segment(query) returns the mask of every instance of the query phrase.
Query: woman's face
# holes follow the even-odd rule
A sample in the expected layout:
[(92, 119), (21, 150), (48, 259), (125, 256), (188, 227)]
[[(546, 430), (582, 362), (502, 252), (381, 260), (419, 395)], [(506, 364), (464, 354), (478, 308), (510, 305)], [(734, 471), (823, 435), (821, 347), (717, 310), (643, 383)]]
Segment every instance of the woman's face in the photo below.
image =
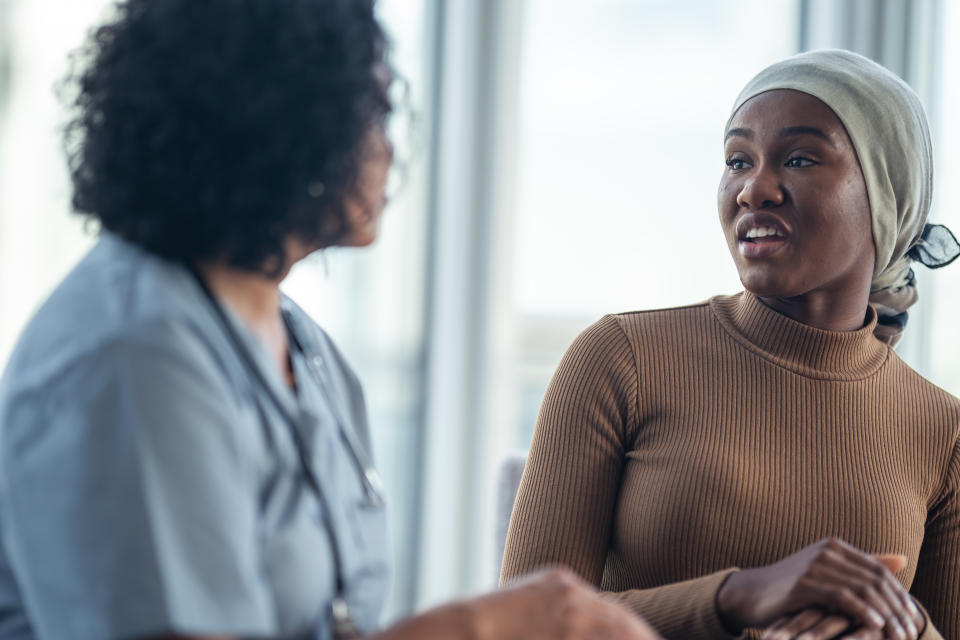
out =
[[(365, 142), (365, 157), (358, 173), (357, 187), (343, 203), (346, 220), (349, 230), (338, 245), (350, 247), (363, 247), (372, 244), (378, 235), (380, 218), (387, 202), (386, 193), (387, 180), (393, 159), (393, 147), (383, 129), (377, 128), (369, 133)], [(295, 263), (323, 247), (307, 244), (295, 235), (290, 235), (285, 242), (287, 270)], [(274, 270), (270, 264), (264, 267), (269, 271)]]
[(378, 235), (380, 217), (387, 202), (386, 193), (387, 181), (393, 158), (393, 147), (384, 130), (378, 127), (370, 131), (366, 144), (365, 158), (359, 172), (357, 188), (353, 196), (348, 198), (344, 204), (347, 220), (350, 230), (342, 242), (344, 246), (360, 247), (372, 244)]
[(725, 169), (718, 189), (718, 206), (721, 224), (744, 287), (760, 297), (793, 298), (819, 291), (844, 296), (866, 290), (872, 278), (875, 255), (868, 198), (862, 173), (853, 147), (841, 122), (831, 109), (814, 96), (793, 90), (775, 90), (760, 94), (743, 104), (732, 119), (725, 141)]

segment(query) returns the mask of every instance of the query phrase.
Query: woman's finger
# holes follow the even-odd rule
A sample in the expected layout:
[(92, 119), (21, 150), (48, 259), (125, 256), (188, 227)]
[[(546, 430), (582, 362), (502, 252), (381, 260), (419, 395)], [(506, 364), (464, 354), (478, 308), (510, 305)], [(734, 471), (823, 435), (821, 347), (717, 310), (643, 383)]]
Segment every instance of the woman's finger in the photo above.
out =
[(849, 562), (843, 561), (836, 566), (824, 567), (817, 567), (810, 573), (815, 577), (831, 583), (844, 586), (858, 594), (886, 620), (896, 616), (896, 609), (902, 606), (900, 599), (895, 595), (891, 596), (884, 590), (885, 582), (868, 571)]
[(791, 640), (801, 633), (812, 627), (825, 617), (825, 613), (817, 609), (807, 609), (793, 616), (788, 616), (781, 619), (766, 629), (761, 637), (761, 640)]
[(871, 628), (880, 629), (884, 628), (892, 618), (885, 618), (859, 595), (852, 589), (844, 585), (810, 577), (807, 581), (806, 588), (810, 602), (850, 617), (857, 623)]
[(916, 618), (914, 612), (919, 614), (912, 599), (899, 582), (894, 585), (887, 583), (884, 586), (888, 593), (888, 597), (893, 598), (897, 598), (901, 604), (903, 612), (901, 616), (901, 626), (904, 630), (907, 640), (915, 640), (919, 637), (919, 632), (915, 622)]
[[(906, 559), (901, 556), (882, 556), (873, 558), (882, 566), (884, 591), (888, 600), (895, 600), (898, 604), (897, 611), (901, 626), (904, 630), (906, 639), (913, 640), (919, 636), (918, 624), (922, 624), (923, 618), (910, 595), (904, 587), (893, 575), (892, 570), (899, 566), (902, 571)], [(903, 563), (899, 562), (890, 562), (888, 558), (903, 559)]]
[(841, 636), (839, 640), (884, 640), (884, 634), (881, 630), (861, 628), (849, 634)]
[(906, 567), (907, 561), (906, 556), (898, 554), (874, 554), (873, 557), (879, 562), (884, 565), (887, 570), (894, 574), (895, 574), (901, 571)]
[[(907, 564), (907, 557), (899, 554), (875, 554), (873, 557), (878, 561), (883, 564), (888, 571), (892, 574), (898, 573), (906, 568)], [(905, 589), (900, 591), (901, 595), (905, 600), (909, 612), (915, 625), (920, 626), (924, 624), (925, 620), (923, 615), (920, 611), (913, 599)]]
[(845, 616), (835, 615), (830, 615), (825, 617), (814, 626), (797, 636), (797, 640), (830, 640), (836, 637), (851, 628), (852, 624), (849, 618)]
[(780, 619), (770, 626), (764, 629), (760, 640), (784, 640), (784, 634), (779, 633), (794, 619), (788, 616)]
[(813, 574), (816, 578), (842, 586), (852, 591), (879, 613), (884, 621), (883, 626), (894, 640), (913, 640), (917, 635), (910, 630), (915, 629), (904, 601), (887, 580), (884, 573), (876, 574), (845, 559), (829, 566), (816, 568)]
[[(854, 589), (859, 593), (863, 594), (881, 614), (886, 614), (888, 635), (895, 640), (914, 640), (918, 635), (913, 613), (915, 606), (902, 586), (891, 573), (890, 568), (903, 568), (906, 559), (901, 556), (887, 555), (877, 557), (865, 553), (838, 539), (832, 548), (840, 553), (849, 565), (845, 568), (850, 575), (867, 582), (870, 586)], [(893, 615), (888, 614), (877, 604), (874, 593), (878, 593), (887, 604)]]
[(919, 630), (918, 625), (922, 625), (923, 621), (923, 617), (906, 588), (895, 578), (889, 569), (889, 567), (885, 567), (885, 580), (890, 596), (897, 599), (900, 604), (902, 613), (900, 614), (901, 624), (906, 631), (908, 639), (913, 640), (919, 636)]
[(779, 636), (778, 632), (784, 629), (786, 625), (792, 621), (792, 617), (788, 616), (778, 620), (768, 627), (765, 628), (761, 636), (761, 640), (777, 640)]

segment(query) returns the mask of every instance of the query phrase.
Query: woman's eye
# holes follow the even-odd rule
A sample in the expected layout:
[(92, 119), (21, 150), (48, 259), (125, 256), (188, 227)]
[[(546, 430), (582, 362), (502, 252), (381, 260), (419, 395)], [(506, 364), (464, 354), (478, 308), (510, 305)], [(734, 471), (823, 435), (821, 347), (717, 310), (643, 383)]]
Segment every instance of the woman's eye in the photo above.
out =
[(811, 160), (807, 158), (803, 157), (795, 157), (790, 159), (786, 162), (785, 166), (791, 168), (801, 168), (811, 166), (815, 163)]
[(737, 158), (732, 158), (725, 161), (726, 166), (735, 171), (743, 170), (749, 167), (749, 163), (745, 160)]

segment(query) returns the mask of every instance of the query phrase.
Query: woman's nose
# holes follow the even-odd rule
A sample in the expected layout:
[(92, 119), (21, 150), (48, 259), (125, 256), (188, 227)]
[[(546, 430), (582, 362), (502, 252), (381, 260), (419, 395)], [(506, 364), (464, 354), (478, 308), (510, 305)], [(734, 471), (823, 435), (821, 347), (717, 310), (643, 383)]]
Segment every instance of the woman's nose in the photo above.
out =
[(756, 210), (781, 205), (784, 200), (784, 193), (778, 177), (775, 172), (765, 170), (761, 167), (752, 172), (744, 181), (741, 189), (737, 197), (737, 204), (742, 208)]

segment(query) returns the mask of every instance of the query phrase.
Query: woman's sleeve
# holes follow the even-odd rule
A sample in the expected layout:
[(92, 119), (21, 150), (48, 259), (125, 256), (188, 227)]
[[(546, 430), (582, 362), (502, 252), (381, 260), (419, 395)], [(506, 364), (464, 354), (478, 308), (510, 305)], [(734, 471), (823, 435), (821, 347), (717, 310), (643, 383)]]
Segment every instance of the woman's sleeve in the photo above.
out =
[(118, 339), (77, 360), (41, 385), (25, 387), (8, 399), (2, 410), (3, 440), (0, 444), (0, 518), (4, 547), (36, 638), (134, 638), (170, 633), (208, 635), (267, 636), (275, 631), (274, 611), (261, 574), (254, 475), (239, 443), (237, 399), (208, 348), (188, 325), (166, 322), (141, 327), (137, 334)]
[(915, 581), (910, 592), (924, 607), (932, 624), (922, 636), (920, 640), (960, 639), (960, 440), (957, 441), (939, 496), (933, 506), (929, 509), (923, 544), (920, 552)]
[[(530, 451), (510, 523), (501, 577), (501, 583), (545, 565), (566, 565), (590, 583), (600, 587), (608, 554), (625, 456), (630, 451), (639, 416), (638, 375), (634, 351), (616, 317), (607, 316), (581, 334), (565, 354), (547, 390), (538, 418)], [(715, 608), (715, 595), (729, 571), (662, 587), (607, 594), (641, 615), (665, 638), (728, 638)]]

